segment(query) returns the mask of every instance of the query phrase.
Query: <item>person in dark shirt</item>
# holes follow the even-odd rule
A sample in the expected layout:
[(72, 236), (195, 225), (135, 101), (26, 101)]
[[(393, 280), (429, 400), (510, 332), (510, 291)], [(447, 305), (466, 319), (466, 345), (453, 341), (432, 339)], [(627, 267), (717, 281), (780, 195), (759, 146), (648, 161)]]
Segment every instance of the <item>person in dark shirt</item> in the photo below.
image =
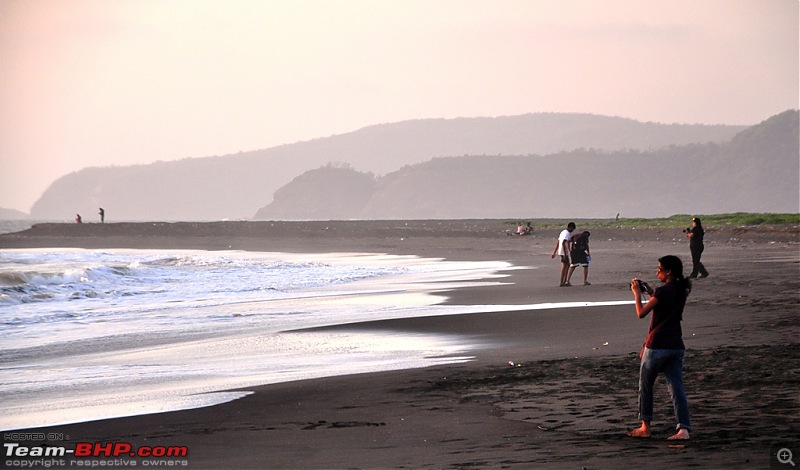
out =
[(572, 238), (572, 247), (570, 252), (571, 258), (571, 263), (569, 272), (567, 278), (567, 284), (571, 283), (571, 278), (576, 268), (579, 266), (583, 266), (583, 285), (591, 285), (588, 281), (588, 270), (591, 260), (591, 256), (588, 242), (590, 235), (590, 231), (585, 231), (580, 234)]
[(689, 239), (690, 250), (692, 258), (693, 266), (692, 272), (689, 276), (689, 278), (697, 278), (699, 273), (700, 278), (708, 277), (709, 273), (701, 262), (701, 256), (704, 250), (704, 245), (703, 241), (704, 237), (704, 230), (700, 219), (696, 217), (692, 219), (692, 227), (685, 230), (686, 235)]
[(523, 235), (531, 235), (533, 232), (533, 228), (531, 224), (531, 222), (527, 222), (527, 223), (523, 230)]
[[(682, 376), (685, 348), (682, 338), (681, 321), (686, 301), (691, 289), (691, 281), (683, 276), (683, 264), (677, 256), (668, 255), (659, 259), (657, 278), (665, 284), (654, 290), (648, 285), (634, 278), (631, 283), (638, 318), (644, 318), (652, 311), (649, 333), (644, 343), (641, 355), (639, 385), (639, 411), (640, 427), (627, 433), (632, 437), (651, 437), (650, 423), (653, 417), (653, 388), (658, 374), (663, 373), (668, 384), (678, 430), (669, 440), (682, 440), (689, 439), (690, 417)], [(642, 288), (651, 296), (647, 303), (642, 303)]]

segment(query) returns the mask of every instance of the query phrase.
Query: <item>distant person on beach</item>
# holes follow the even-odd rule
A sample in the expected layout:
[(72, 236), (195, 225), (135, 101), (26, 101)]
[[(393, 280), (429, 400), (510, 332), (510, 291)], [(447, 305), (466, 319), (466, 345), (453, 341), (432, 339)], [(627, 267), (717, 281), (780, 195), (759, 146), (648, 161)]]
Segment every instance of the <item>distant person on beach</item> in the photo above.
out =
[(570, 252), (571, 258), (571, 263), (567, 279), (567, 284), (570, 284), (572, 275), (578, 266), (583, 266), (583, 285), (591, 285), (588, 281), (588, 270), (591, 259), (589, 244), (590, 231), (585, 231), (572, 238), (572, 248)]
[(520, 222), (517, 227), (516, 235), (518, 235), (523, 236), (532, 234), (533, 228), (530, 222), (528, 222), (526, 226), (523, 227), (521, 222)]
[(692, 258), (693, 269), (688, 278), (697, 278), (699, 273), (699, 278), (704, 278), (708, 276), (708, 272), (700, 260), (704, 249), (704, 230), (700, 219), (696, 217), (692, 219), (692, 227), (685, 229), (684, 232), (689, 239), (690, 250)]
[[(517, 226), (516, 230), (513, 235), (518, 236), (530, 235), (533, 231), (533, 227), (529, 221), (526, 226), (523, 227), (522, 222), (519, 222)], [(506, 231), (506, 235), (512, 235), (510, 231)]]
[(76, 214), (76, 218), (75, 219), (76, 223), (80, 224), (82, 223), (82, 219), (80, 215), (81, 214)]
[(569, 255), (571, 242), (570, 244), (571, 233), (575, 230), (576, 226), (574, 222), (569, 222), (566, 229), (561, 232), (559, 236), (551, 258), (554, 258), (558, 254), (561, 258), (560, 286), (571, 286), (567, 280), (570, 264), (570, 257)]
[(529, 235), (533, 233), (533, 228), (531, 224), (531, 222), (527, 222), (527, 223), (524, 229), (523, 230), (523, 235)]
[(99, 209), (99, 213), (101, 221), (101, 223), (104, 223), (104, 219), (105, 213), (104, 209), (102, 207), (100, 208)]
[[(627, 433), (629, 436), (643, 438), (651, 436), (650, 424), (653, 417), (653, 388), (658, 375), (663, 372), (672, 398), (675, 417), (677, 421), (677, 432), (669, 440), (689, 440), (690, 420), (688, 405), (684, 389), (682, 373), (685, 349), (682, 337), (681, 321), (686, 301), (691, 289), (691, 281), (683, 276), (683, 268), (681, 260), (675, 256), (669, 255), (658, 259), (657, 278), (664, 284), (655, 290), (648, 285), (633, 278), (630, 286), (634, 296), (637, 318), (644, 318), (652, 311), (649, 332), (640, 354), (639, 395), (639, 417), (642, 426)], [(647, 303), (642, 304), (642, 288), (651, 296)]]

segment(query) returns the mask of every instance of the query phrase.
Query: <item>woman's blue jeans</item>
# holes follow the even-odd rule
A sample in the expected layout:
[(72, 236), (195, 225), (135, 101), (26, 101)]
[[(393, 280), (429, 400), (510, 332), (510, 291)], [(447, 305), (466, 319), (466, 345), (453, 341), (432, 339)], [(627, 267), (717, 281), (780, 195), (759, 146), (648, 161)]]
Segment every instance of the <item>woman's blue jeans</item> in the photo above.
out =
[(684, 356), (684, 350), (672, 349), (653, 349), (645, 348), (642, 357), (640, 367), (639, 392), (639, 420), (650, 422), (653, 417), (653, 388), (658, 374), (663, 373), (666, 379), (672, 401), (678, 429), (691, 429), (688, 405), (683, 384), (682, 371)]

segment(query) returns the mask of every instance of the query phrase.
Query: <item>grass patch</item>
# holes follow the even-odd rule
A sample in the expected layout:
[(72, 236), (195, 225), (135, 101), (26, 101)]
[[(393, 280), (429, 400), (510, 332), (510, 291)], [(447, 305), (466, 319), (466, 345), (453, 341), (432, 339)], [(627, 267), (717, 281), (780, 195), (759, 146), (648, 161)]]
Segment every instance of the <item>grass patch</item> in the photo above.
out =
[(715, 214), (697, 214), (693, 215), (683, 214), (678, 214), (663, 218), (621, 218), (617, 220), (613, 219), (536, 219), (536, 218), (507, 221), (506, 224), (515, 227), (520, 220), (524, 224), (530, 221), (535, 229), (548, 228), (563, 228), (569, 221), (573, 221), (580, 227), (649, 228), (647, 227), (682, 228), (690, 227), (692, 218), (697, 217), (701, 218), (704, 229), (742, 226), (781, 225), (793, 226), (800, 225), (800, 213), (741, 213)]

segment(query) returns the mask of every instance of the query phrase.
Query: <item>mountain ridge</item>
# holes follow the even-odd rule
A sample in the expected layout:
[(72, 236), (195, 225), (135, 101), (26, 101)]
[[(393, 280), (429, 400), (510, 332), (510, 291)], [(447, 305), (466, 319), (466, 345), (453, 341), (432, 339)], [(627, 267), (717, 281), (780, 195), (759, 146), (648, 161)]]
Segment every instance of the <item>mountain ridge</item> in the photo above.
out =
[[(799, 144), (797, 111), (788, 111), (740, 132), (728, 142), (671, 146), (654, 152), (628, 151), (604, 152), (584, 148), (547, 156), (479, 156), (441, 157), (406, 167), (378, 178), (368, 201), (343, 212), (338, 208), (339, 217), (355, 219), (415, 219), (525, 217), (557, 217), (567, 213), (575, 217), (612, 217), (617, 213), (641, 217), (663, 216), (679, 213), (798, 212)], [(302, 211), (304, 196), (323, 201), (314, 188), (335, 187), (324, 167), (303, 174), (307, 190), (297, 199), (275, 201), (256, 212), (254, 220), (275, 219), (307, 220), (313, 218)], [(344, 195), (327, 192), (329, 200), (341, 199)], [(289, 192), (294, 181), (280, 190)], [(325, 210), (316, 205), (315, 214)]]
[(746, 126), (641, 123), (630, 119), (587, 114), (536, 113), (523, 115), (486, 118), (426, 119), (370, 126), (348, 133), (254, 151), (141, 165), (84, 169), (58, 178), (43, 194), (31, 209), (31, 217), (39, 219), (71, 220), (76, 212), (89, 214), (96, 213), (99, 207), (105, 207), (107, 220), (210, 220), (251, 218), (258, 210), (271, 202), (277, 190), (308, 170), (329, 164), (347, 165), (359, 171), (384, 175), (404, 167), (439, 157), (473, 154), (484, 155), (514, 154), (519, 155), (549, 155), (561, 151), (589, 148), (611, 151), (623, 149), (650, 150), (693, 142), (726, 142)]

